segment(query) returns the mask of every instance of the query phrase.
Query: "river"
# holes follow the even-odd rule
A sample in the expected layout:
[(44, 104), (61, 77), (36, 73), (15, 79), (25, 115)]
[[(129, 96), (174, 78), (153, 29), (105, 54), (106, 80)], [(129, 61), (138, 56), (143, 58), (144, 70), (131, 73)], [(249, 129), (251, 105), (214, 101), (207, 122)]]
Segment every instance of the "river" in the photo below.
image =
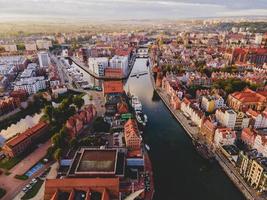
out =
[[(190, 139), (182, 128), (169, 111), (156, 93), (154, 92), (150, 77), (149, 75), (145, 75), (138, 78), (134, 77), (130, 77), (125, 84), (125, 90), (130, 92), (138, 96), (142, 102), (144, 111), (148, 115), (149, 122), (144, 131), (144, 142), (149, 145), (151, 149), (149, 153), (153, 166), (155, 186), (155, 200), (241, 200), (245, 199), (243, 196), (223, 171), (217, 162), (211, 163), (202, 159), (195, 150)], [(146, 59), (137, 59), (133, 69), (131, 73), (147, 70), (146, 63)]]

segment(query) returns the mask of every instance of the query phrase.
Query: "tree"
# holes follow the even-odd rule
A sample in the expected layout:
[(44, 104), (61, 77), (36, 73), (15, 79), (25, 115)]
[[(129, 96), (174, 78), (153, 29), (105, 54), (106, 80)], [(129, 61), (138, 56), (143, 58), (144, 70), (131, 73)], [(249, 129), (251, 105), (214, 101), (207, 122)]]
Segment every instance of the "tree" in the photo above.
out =
[(96, 132), (108, 132), (110, 128), (110, 124), (108, 124), (108, 123), (104, 121), (103, 117), (97, 117), (94, 121), (92, 125), (93, 126), (93, 130)]
[(62, 111), (63, 111), (63, 112), (67, 110), (67, 109), (70, 105), (71, 104), (70, 100), (66, 99), (63, 99), (61, 103), (58, 108)]
[(44, 114), (46, 118), (47, 118), (50, 123), (53, 121), (53, 111), (54, 109), (52, 105), (48, 105), (46, 106), (45, 106), (44, 110)]
[(78, 142), (76, 138), (72, 138), (70, 141), (70, 147), (73, 148), (77, 146), (78, 144)]
[(54, 147), (50, 146), (47, 150), (46, 157), (48, 157), (50, 160), (52, 158), (54, 151)]
[(67, 116), (69, 117), (75, 114), (76, 112), (76, 110), (74, 106), (70, 106), (68, 110), (68, 114), (67, 112), (68, 115)]
[(79, 109), (81, 109), (81, 108), (84, 104), (84, 99), (80, 96), (77, 95), (73, 97), (73, 102), (75, 106)]
[(52, 144), (56, 147), (60, 147), (61, 142), (61, 138), (59, 133), (57, 133), (53, 136), (52, 136), (51, 140)]
[(25, 45), (22, 43), (21, 43), (17, 45), (17, 49), (22, 51), (25, 50)]
[(62, 156), (62, 149), (61, 148), (57, 148), (54, 153), (53, 156), (55, 160), (59, 162)]

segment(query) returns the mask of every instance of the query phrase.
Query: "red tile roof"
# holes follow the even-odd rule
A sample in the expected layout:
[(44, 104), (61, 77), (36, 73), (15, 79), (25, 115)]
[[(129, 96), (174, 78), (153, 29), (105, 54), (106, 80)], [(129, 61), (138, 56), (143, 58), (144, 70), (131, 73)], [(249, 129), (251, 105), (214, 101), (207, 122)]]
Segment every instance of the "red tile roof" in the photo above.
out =
[(117, 93), (122, 93), (124, 92), (123, 88), (123, 84), (122, 81), (104, 81), (104, 94)]
[(44, 128), (48, 126), (49, 125), (45, 122), (39, 122), (38, 124), (29, 129), (28, 129), (24, 132), (18, 135), (11, 139), (12, 140), (7, 141), (6, 145), (12, 147), (13, 147), (20, 143), (26, 139), (34, 135), (39, 131)]
[(119, 178), (67, 178), (65, 179), (47, 179), (45, 183), (45, 187), (46, 189), (52, 187), (58, 188), (69, 187), (74, 187), (72, 188), (79, 187), (114, 187), (114, 186), (119, 188)]

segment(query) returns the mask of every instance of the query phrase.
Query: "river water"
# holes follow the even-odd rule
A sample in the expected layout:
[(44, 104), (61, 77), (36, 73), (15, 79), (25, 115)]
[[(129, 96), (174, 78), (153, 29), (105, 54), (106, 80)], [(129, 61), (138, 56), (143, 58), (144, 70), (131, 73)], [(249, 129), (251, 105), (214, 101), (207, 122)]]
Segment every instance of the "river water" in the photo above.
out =
[[(137, 95), (140, 99), (143, 105), (144, 112), (147, 114), (149, 122), (144, 132), (144, 140), (151, 148), (149, 152), (153, 167), (155, 186), (155, 200), (241, 200), (245, 199), (216, 162), (212, 163), (202, 159), (195, 150), (187, 134), (171, 114), (164, 104), (160, 99), (153, 89), (149, 75), (145, 75), (138, 78), (134, 77), (130, 77), (125, 84), (125, 90)], [(137, 59), (132, 72), (142, 71), (147, 70), (146, 63), (146, 59)]]

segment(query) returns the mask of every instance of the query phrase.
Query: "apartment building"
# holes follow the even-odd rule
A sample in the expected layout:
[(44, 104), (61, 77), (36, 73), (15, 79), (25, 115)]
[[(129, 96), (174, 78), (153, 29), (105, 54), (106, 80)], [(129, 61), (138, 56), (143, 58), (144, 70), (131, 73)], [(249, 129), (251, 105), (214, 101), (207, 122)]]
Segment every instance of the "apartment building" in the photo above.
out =
[(217, 128), (214, 135), (214, 143), (216, 147), (227, 145), (233, 145), (235, 141), (237, 136), (236, 137), (236, 132), (230, 128)]
[(104, 76), (105, 74), (105, 70), (108, 66), (109, 65), (109, 61), (107, 57), (90, 57), (88, 60), (88, 62), (89, 70), (95, 74), (95, 75), (100, 76)]
[(45, 77), (41, 76), (37, 77), (35, 77), (25, 78), (18, 81), (14, 83), (14, 90), (24, 90), (29, 94), (34, 94), (41, 90), (46, 89), (46, 82)]
[(232, 109), (222, 108), (221, 109), (217, 109), (215, 113), (216, 119), (220, 124), (226, 127), (233, 129), (235, 128), (235, 124), (237, 115)]
[(118, 56), (116, 55), (110, 59), (109, 63), (111, 68), (118, 68), (122, 70), (124, 76), (126, 76), (128, 74), (129, 68), (129, 63), (128, 56)]

